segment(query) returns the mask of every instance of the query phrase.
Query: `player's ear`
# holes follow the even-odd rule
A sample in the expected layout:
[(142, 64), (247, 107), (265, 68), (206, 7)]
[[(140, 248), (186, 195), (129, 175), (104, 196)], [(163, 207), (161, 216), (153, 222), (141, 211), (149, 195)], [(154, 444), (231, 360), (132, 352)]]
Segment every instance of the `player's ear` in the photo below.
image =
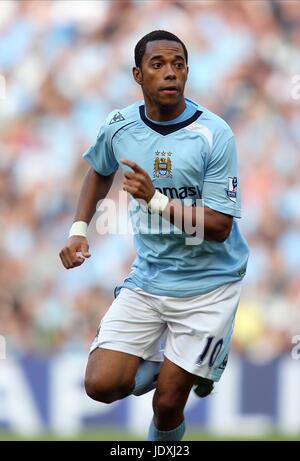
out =
[(142, 82), (143, 78), (141, 69), (138, 67), (133, 67), (132, 72), (133, 72), (133, 76), (136, 82), (140, 85), (142, 84)]

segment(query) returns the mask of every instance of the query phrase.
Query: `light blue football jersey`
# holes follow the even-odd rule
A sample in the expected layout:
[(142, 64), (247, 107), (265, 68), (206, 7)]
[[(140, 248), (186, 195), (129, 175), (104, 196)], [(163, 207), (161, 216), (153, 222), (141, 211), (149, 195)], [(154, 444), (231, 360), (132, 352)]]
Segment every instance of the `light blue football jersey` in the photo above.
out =
[(160, 123), (151, 121), (146, 115), (144, 102), (140, 101), (123, 109), (113, 111), (101, 128), (95, 145), (82, 154), (95, 171), (102, 175), (108, 175), (120, 168), (124, 171), (129, 169), (120, 162), (125, 159), (132, 160), (146, 170), (153, 182), (154, 187), (168, 197), (184, 201), (202, 199), (205, 206), (234, 217), (231, 233), (223, 243), (204, 240), (201, 245), (186, 245), (186, 234), (147, 233), (139, 232), (134, 235), (136, 254), (130, 273), (123, 283), (117, 287), (116, 293), (124, 286), (131, 289), (141, 288), (147, 292), (163, 296), (188, 297), (211, 291), (223, 285), (239, 280), (245, 275), (248, 257), (248, 245), (238, 229), (237, 218), (241, 218), (240, 199), (240, 188), (237, 165), (236, 143), (231, 129), (223, 119), (193, 101), (186, 99), (186, 111), (172, 121)]

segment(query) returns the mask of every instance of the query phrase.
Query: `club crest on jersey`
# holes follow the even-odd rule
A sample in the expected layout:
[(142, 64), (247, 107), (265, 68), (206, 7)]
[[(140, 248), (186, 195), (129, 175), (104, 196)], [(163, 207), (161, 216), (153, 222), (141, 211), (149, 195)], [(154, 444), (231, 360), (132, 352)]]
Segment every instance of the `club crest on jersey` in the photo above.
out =
[(154, 166), (153, 177), (156, 178), (163, 178), (172, 177), (172, 163), (171, 158), (172, 152), (158, 151), (155, 152), (156, 157), (154, 162)]
[(228, 199), (234, 202), (236, 202), (237, 198), (237, 189), (238, 181), (237, 177), (233, 176), (235, 177), (228, 177), (228, 189), (225, 189), (226, 195)]

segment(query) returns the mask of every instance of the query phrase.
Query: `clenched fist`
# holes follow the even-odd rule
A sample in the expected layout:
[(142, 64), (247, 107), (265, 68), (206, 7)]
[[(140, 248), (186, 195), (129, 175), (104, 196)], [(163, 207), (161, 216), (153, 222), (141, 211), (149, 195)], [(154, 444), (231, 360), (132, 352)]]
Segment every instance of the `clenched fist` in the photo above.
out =
[(89, 252), (89, 246), (86, 237), (80, 236), (73, 236), (68, 239), (66, 244), (64, 248), (60, 251), (59, 255), (64, 266), (67, 269), (73, 268), (82, 265), (86, 258), (88, 258), (92, 255)]

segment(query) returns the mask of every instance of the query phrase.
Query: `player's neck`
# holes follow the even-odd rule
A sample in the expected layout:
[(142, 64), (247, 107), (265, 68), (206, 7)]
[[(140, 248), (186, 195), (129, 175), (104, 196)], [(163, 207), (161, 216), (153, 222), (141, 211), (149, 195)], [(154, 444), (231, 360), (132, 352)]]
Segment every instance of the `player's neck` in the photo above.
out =
[(184, 112), (186, 106), (184, 97), (178, 104), (172, 106), (166, 106), (156, 105), (152, 102), (148, 102), (145, 100), (146, 111), (147, 117), (154, 121), (162, 122), (174, 119)]

